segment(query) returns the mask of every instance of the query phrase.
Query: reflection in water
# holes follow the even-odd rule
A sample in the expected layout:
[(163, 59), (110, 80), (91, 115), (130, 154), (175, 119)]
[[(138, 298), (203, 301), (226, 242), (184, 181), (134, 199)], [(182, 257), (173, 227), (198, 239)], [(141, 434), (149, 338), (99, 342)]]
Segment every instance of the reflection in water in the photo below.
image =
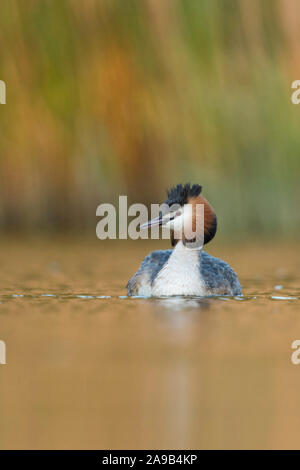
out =
[(185, 310), (196, 309), (200, 310), (201, 309), (205, 309), (209, 308), (209, 300), (205, 298), (194, 298), (174, 297), (169, 298), (155, 299), (156, 303), (161, 306), (167, 309), (173, 311), (171, 312), (179, 311), (183, 312)]
[(168, 322), (168, 324), (174, 328), (184, 328), (189, 322), (194, 321), (195, 317), (197, 317), (204, 311), (209, 309), (212, 299), (200, 298), (172, 297), (167, 298), (157, 298), (150, 300), (153, 310), (161, 319)]
[[(290, 246), (278, 251), (275, 260), (272, 246), (244, 246), (214, 254), (231, 262), (243, 282), (244, 296), (207, 298), (127, 298), (125, 283), (144, 254), (145, 245), (126, 248), (68, 240), (59, 242), (18, 243), (3, 241), (1, 254), (0, 337), (7, 344), (7, 365), (0, 367), (0, 448), (234, 448), (281, 448), (300, 447), (298, 392), (300, 388), (300, 367), (291, 363), (291, 342), (300, 337), (299, 299), (299, 268), (295, 254), (298, 248)], [(276, 281), (279, 275), (284, 281)]]

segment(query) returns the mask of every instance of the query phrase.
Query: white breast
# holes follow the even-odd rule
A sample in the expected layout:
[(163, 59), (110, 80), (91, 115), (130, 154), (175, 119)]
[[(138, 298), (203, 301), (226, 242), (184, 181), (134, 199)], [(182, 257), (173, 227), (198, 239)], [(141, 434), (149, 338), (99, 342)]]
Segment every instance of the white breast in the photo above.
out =
[(154, 281), (152, 288), (152, 296), (192, 295), (205, 295), (205, 286), (200, 276), (200, 271), (199, 267), (200, 263), (200, 258), (199, 249), (195, 250), (190, 248), (185, 247), (181, 241), (179, 241), (173, 251), (168, 261), (159, 273)]

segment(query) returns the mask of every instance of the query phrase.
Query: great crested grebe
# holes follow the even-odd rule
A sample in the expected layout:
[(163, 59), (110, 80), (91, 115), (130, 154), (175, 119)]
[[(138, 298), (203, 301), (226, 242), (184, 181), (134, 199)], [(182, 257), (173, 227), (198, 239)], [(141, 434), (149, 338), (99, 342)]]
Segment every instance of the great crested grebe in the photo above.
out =
[[(176, 204), (179, 209), (173, 212), (169, 210), (165, 213), (141, 226), (141, 228), (145, 228), (160, 225), (171, 229), (172, 250), (160, 250), (150, 253), (143, 261), (139, 269), (129, 281), (127, 285), (128, 296), (152, 296), (156, 297), (180, 295), (185, 296), (238, 295), (242, 294), (240, 283), (233, 269), (225, 262), (208, 254), (202, 250), (203, 246), (214, 238), (217, 226), (217, 219), (214, 211), (205, 198), (201, 196), (202, 187), (196, 184), (192, 185), (188, 184), (183, 185), (179, 184), (167, 192), (168, 198), (165, 204), (169, 207)], [(195, 228), (195, 209), (198, 205), (203, 205), (204, 220), (201, 225), (203, 232), (201, 246), (190, 248), (197, 237), (197, 231), (193, 239), (187, 239), (184, 228), (187, 222)], [(173, 235), (176, 231), (176, 239)]]

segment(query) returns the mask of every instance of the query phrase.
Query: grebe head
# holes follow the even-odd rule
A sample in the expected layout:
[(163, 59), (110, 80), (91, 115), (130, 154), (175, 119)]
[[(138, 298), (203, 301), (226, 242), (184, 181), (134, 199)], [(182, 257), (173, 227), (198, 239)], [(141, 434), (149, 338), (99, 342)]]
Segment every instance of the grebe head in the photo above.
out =
[[(188, 182), (186, 185), (179, 184), (167, 191), (168, 198), (162, 206), (162, 210), (159, 216), (142, 225), (141, 228), (146, 228), (154, 226), (163, 226), (171, 230), (171, 238), (172, 246), (175, 246), (180, 238), (185, 245), (196, 240), (198, 236), (202, 238), (202, 244), (205, 244), (212, 240), (215, 235), (217, 227), (217, 220), (215, 212), (211, 206), (203, 196), (201, 196), (202, 188), (199, 184), (190, 185)], [(199, 213), (205, 220), (198, 221)], [(199, 205), (203, 205), (203, 211), (198, 211)]]

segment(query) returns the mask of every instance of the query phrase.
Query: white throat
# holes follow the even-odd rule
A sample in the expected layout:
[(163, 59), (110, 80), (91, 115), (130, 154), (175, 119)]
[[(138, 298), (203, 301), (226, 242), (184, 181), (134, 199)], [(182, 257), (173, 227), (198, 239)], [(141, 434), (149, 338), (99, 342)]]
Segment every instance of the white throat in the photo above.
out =
[(201, 248), (193, 249), (186, 247), (180, 240), (177, 244), (167, 262), (155, 279), (152, 288), (152, 296), (187, 295), (205, 295), (205, 287), (200, 275)]

